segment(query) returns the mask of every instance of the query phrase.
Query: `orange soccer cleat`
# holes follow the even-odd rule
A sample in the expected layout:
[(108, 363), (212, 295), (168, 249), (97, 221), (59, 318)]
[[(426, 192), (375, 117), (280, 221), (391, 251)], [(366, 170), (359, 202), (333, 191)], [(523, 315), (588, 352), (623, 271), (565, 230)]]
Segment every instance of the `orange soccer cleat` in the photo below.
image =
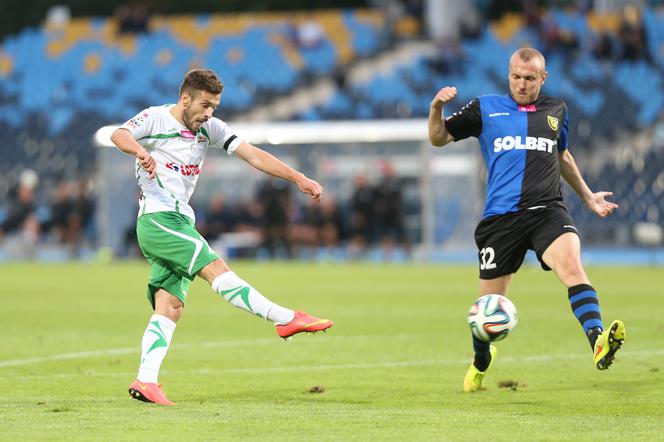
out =
[(161, 385), (156, 383), (145, 383), (138, 380), (135, 380), (130, 386), (128, 390), (132, 398), (145, 402), (154, 403), (162, 405), (173, 406), (175, 403), (167, 399), (161, 389)]
[(305, 332), (314, 333), (318, 331), (325, 330), (333, 326), (333, 321), (326, 319), (322, 319), (314, 317), (306, 313), (297, 310), (295, 313), (294, 319), (285, 325), (276, 325), (276, 329), (279, 336), (285, 339), (290, 337), (298, 333)]

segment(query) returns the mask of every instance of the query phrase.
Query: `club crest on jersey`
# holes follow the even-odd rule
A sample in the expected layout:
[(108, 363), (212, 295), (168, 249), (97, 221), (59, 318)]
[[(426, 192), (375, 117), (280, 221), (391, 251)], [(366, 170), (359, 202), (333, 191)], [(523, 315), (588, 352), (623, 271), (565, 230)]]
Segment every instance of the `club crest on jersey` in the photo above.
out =
[(558, 128), (558, 118), (557, 118), (550, 116), (547, 115), (547, 120), (548, 124), (552, 130), (556, 131)]

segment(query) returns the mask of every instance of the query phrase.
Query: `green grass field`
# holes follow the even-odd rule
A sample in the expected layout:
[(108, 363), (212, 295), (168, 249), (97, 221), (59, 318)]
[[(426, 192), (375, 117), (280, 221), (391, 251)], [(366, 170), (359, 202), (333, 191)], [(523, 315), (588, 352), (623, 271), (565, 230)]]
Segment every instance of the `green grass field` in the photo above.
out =
[[(514, 334), (498, 344), (499, 356), (484, 382), (488, 390), (469, 395), (461, 392), (461, 381), (473, 353), (465, 313), (477, 294), (475, 268), (425, 265), (391, 266), (361, 264), (329, 265), (235, 263), (233, 269), (274, 301), (335, 320), (335, 325), (327, 334), (297, 336), (289, 343), (278, 338), (271, 325), (228, 305), (200, 280), (194, 284), (159, 379), (175, 407), (160, 407), (131, 400), (126, 389), (136, 374), (142, 334), (151, 312), (144, 294), (148, 268), (144, 263), (50, 265), (4, 264), (0, 267), (2, 310), (0, 326), (0, 440), (407, 440), (662, 440), (664, 433), (664, 330), (661, 269), (631, 268), (589, 268), (588, 273), (598, 289), (605, 322), (620, 317), (627, 325), (627, 340), (612, 369), (602, 373), (594, 368), (589, 346), (568, 304), (566, 293), (553, 274), (525, 266), (516, 277), (510, 295), (519, 310), (519, 324)], [(516, 388), (500, 388), (500, 381), (516, 382)], [(324, 393), (310, 393), (313, 386), (324, 386)]]

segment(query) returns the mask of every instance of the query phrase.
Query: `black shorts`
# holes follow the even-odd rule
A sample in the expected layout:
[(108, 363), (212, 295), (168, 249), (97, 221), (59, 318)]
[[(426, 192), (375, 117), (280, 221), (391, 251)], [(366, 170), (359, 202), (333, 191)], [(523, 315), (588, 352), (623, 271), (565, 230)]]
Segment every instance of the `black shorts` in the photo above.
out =
[(551, 243), (562, 234), (569, 232), (579, 234), (571, 217), (565, 207), (544, 207), (535, 209), (527, 209), (516, 212), (484, 218), (477, 226), (475, 232), (475, 241), (479, 251), (478, 255), (480, 272), (480, 279), (492, 279), (514, 273), (518, 270), (523, 262), (527, 250), (534, 250), (544, 270), (552, 270), (543, 262), (542, 255)]

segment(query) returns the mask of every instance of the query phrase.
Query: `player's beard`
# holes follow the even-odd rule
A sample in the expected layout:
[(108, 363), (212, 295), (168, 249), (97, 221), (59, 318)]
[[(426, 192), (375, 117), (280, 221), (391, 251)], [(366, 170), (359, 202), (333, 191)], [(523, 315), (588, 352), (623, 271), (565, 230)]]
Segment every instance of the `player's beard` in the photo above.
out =
[[(198, 129), (199, 129), (201, 124), (193, 118), (190, 112), (185, 108), (183, 111), (183, 120), (185, 125), (191, 132), (196, 133)], [(197, 123), (199, 125), (198, 126), (194, 128), (194, 127)]]

